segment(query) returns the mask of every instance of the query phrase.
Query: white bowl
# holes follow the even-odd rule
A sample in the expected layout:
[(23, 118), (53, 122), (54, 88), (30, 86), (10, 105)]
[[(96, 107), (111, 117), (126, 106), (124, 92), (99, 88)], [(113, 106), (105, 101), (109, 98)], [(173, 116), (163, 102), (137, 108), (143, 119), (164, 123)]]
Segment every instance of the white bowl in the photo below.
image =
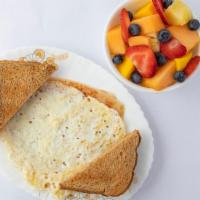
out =
[[(115, 8), (113, 12), (109, 18), (104, 31), (103, 38), (104, 51), (108, 65), (110, 69), (119, 80), (128, 87), (134, 90), (145, 92), (160, 93), (171, 91), (184, 86), (190, 81), (191, 81), (194, 76), (196, 76), (199, 71), (200, 71), (198, 66), (198, 68), (195, 72), (182, 83), (177, 83), (166, 88), (160, 91), (157, 91), (153, 89), (140, 86), (140, 85), (135, 84), (128, 80), (123, 77), (116, 68), (116, 66), (112, 63), (112, 59), (110, 54), (107, 42), (107, 38), (106, 35), (108, 31), (111, 28), (120, 23), (119, 18), (119, 13), (122, 8), (126, 8), (129, 10), (133, 11), (133, 12), (137, 10), (143, 6), (147, 3), (151, 1), (152, 0), (125, 0), (119, 5)], [(199, 44), (195, 51), (195, 54), (199, 53)], [(194, 16), (198, 16), (196, 15), (193, 13)]]

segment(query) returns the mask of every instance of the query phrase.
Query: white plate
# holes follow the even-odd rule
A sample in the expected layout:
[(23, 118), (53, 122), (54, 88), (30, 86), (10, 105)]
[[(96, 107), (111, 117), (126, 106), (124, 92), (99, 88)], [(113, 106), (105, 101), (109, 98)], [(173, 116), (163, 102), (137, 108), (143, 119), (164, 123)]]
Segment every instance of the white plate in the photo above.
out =
[[(0, 58), (7, 59), (18, 59), (25, 56), (25, 59), (30, 60), (36, 59), (37, 60), (42, 61), (48, 57), (56, 57), (56, 62), (59, 66), (59, 70), (55, 74), (55, 75), (66, 79), (70, 79), (74, 80), (91, 85), (91, 86), (103, 89), (111, 92), (115, 94), (125, 106), (125, 122), (126, 122), (128, 131), (133, 131), (131, 130), (137, 129), (141, 131), (142, 140), (138, 152), (139, 157), (136, 169), (136, 174), (133, 182), (127, 192), (119, 197), (111, 198), (100, 198), (100, 199), (129, 200), (138, 191), (147, 177), (151, 167), (153, 160), (154, 145), (153, 142), (152, 132), (144, 115), (140, 107), (133, 97), (128, 92), (126, 88), (117, 80), (110, 74), (101, 67), (87, 59), (65, 50), (53, 48), (45, 47), (39, 47), (44, 51), (35, 51), (36, 48), (23, 48), (10, 51), (6, 53)], [(15, 169), (11, 162), (10, 162), (3, 145), (4, 144), (0, 143), (0, 172), (7, 177), (14, 183), (34, 195), (38, 196), (42, 199), (48, 200), (53, 199), (46, 192), (36, 191), (31, 188), (24, 180), (21, 173)], [(45, 52), (45, 56), (43, 58), (43, 52)]]

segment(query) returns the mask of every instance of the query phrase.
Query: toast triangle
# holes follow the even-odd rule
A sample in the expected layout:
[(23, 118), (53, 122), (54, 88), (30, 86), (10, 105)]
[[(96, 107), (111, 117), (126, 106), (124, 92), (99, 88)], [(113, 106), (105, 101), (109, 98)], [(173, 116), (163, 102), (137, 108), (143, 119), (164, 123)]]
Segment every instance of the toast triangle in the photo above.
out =
[(14, 116), (14, 115), (28, 99), (50, 76), (56, 69), (55, 65), (51, 65), (47, 63), (42, 63), (31, 61), (16, 61), (2, 60), (0, 63), (0, 129), (7, 123), (10, 118)]
[(131, 182), (134, 175), (134, 169), (136, 165), (137, 157), (137, 148), (140, 142), (140, 135), (138, 131), (131, 132), (133, 133), (128, 134), (119, 142), (113, 146), (113, 147), (87, 166), (75, 173), (66, 180), (61, 184), (61, 188), (71, 190), (82, 192), (93, 193), (101, 194), (107, 196), (118, 196), (123, 193), (127, 190)]

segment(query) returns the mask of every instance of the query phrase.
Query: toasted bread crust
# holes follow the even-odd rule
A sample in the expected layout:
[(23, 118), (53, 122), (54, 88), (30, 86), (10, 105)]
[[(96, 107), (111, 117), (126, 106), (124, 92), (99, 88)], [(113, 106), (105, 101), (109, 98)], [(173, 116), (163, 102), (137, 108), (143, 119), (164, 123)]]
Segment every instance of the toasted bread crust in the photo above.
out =
[(55, 71), (56, 67), (47, 63), (42, 63), (31, 61), (16, 61), (2, 60), (0, 63), (0, 130), (8, 121), (21, 107), (36, 90), (49, 78), (51, 74)]
[(130, 185), (132, 181), (134, 174), (134, 170), (136, 165), (137, 157), (137, 149), (139, 145), (140, 141), (140, 135), (138, 131), (134, 131), (134, 132), (126, 135), (124, 139), (113, 145), (114, 146), (98, 158), (82, 169), (77, 172), (62, 183), (61, 184), (61, 189), (67, 189), (81, 192), (94, 193), (101, 194), (107, 196), (118, 196), (126, 191)]
[(95, 98), (96, 99), (100, 102), (117, 111), (122, 118), (123, 118), (124, 114), (124, 106), (113, 94), (106, 91), (94, 88), (91, 87), (85, 84), (79, 83), (71, 80), (67, 80), (51, 78), (49, 81), (58, 81), (68, 86), (74, 87), (75, 88), (79, 90), (85, 94), (86, 96), (90, 96)]

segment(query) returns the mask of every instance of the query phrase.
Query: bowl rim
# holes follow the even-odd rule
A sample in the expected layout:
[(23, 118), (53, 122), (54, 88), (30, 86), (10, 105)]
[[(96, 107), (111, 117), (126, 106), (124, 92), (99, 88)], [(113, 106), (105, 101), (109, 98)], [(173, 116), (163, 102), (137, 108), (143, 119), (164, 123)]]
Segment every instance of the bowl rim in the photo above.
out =
[[(112, 62), (111, 56), (110, 54), (108, 45), (107, 40), (107, 33), (111, 25), (112, 19), (118, 16), (119, 14), (120, 9), (124, 7), (129, 7), (127, 6), (130, 2), (137, 1), (139, 0), (123, 0), (122, 2), (115, 7), (109, 16), (106, 22), (103, 32), (103, 42), (104, 56), (106, 57), (106, 61), (110, 70), (115, 76), (118, 80), (119, 80), (126, 86), (134, 91), (146, 92), (158, 94), (159, 93), (164, 93), (173, 91), (179, 88), (183, 87), (193, 79), (199, 73), (200, 69), (197, 68), (193, 73), (192, 75), (187, 78), (184, 82), (180, 83), (176, 83), (167, 87), (167, 88), (158, 91), (151, 88), (144, 87), (133, 83), (130, 81), (124, 78), (119, 72), (116, 67)], [(198, 43), (197, 50), (197, 55), (199, 54), (200, 50), (200, 46)], [(192, 12), (194, 19), (196, 15), (197, 16), (195, 12)], [(150, 2), (150, 0), (146, 0), (144, 4)], [(200, 35), (200, 30), (198, 32)]]

